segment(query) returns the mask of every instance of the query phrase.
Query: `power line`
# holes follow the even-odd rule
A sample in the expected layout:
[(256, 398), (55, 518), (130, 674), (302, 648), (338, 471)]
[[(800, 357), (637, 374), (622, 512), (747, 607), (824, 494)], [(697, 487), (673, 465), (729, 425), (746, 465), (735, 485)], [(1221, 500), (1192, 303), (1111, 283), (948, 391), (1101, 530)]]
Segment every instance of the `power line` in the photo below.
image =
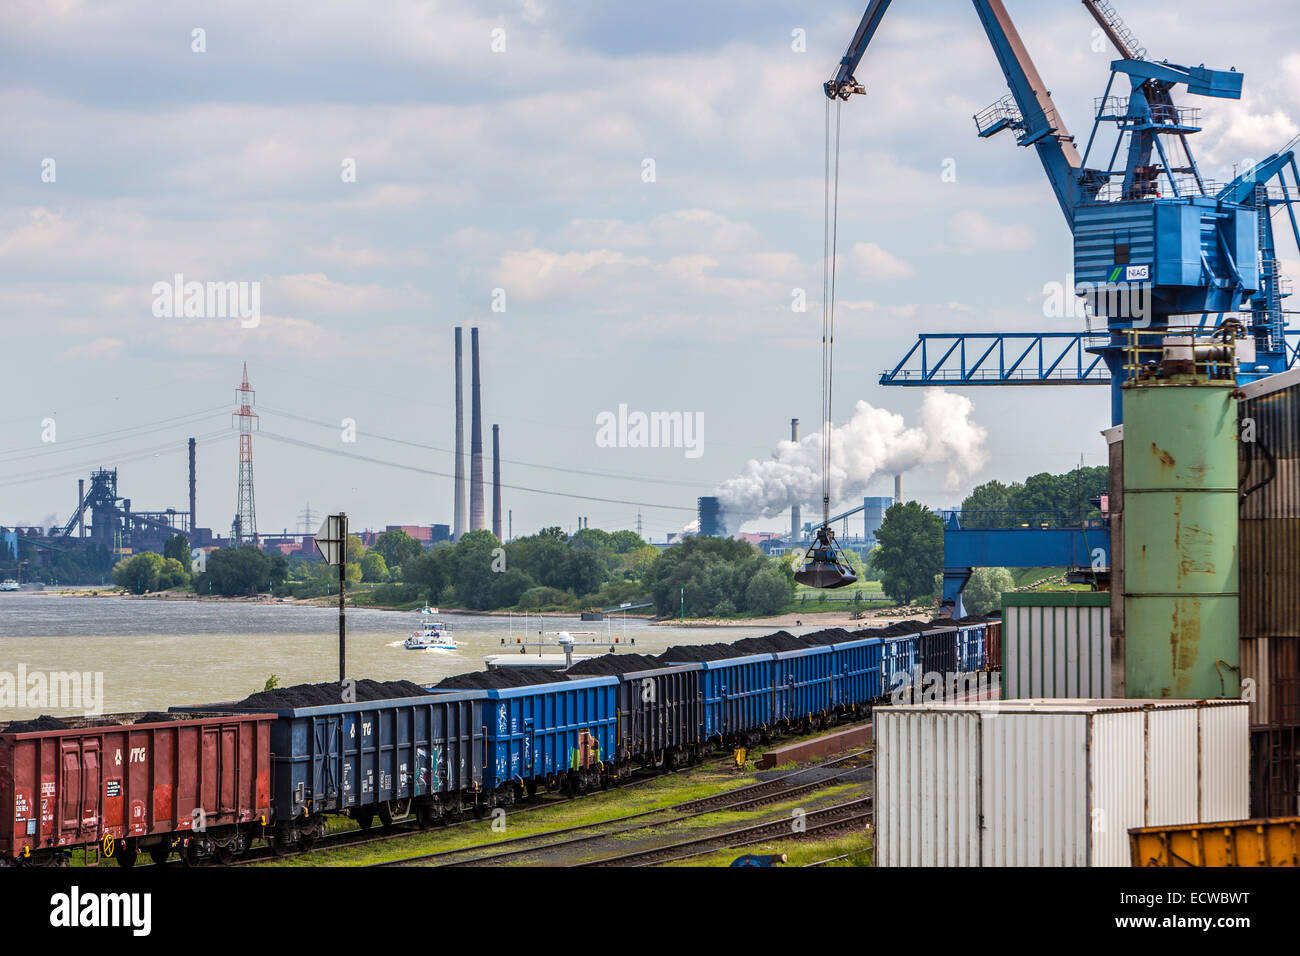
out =
[[(452, 474), (407, 464), (389, 461), (339, 449), (334, 449), (297, 439), (262, 431), (259, 436), (334, 455), (422, 474), (452, 479)], [(694, 507), (669, 505), (572, 493), (502, 483), (502, 487), (510, 490), (582, 500), (668, 510), (694, 512)]]
[[(106, 444), (119, 439), (129, 432), (155, 431), (161, 428), (193, 424), (227, 413), (227, 406), (220, 406), (212, 409), (198, 411), (103, 432), (84, 438), (46, 443), (41, 446), (25, 446), (0, 451), (0, 455), (11, 456), (7, 460), (14, 461), (23, 460)], [(25, 455), (14, 455), (19, 452), (33, 452)]]

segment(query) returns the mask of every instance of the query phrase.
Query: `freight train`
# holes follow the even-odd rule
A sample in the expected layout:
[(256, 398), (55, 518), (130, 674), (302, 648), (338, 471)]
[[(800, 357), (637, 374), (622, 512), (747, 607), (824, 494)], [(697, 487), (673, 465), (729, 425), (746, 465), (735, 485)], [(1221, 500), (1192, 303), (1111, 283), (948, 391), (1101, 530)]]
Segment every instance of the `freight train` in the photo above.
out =
[(829, 629), (798, 637), (786, 632), (724, 644), (676, 646), (660, 655), (612, 654), (579, 662), (565, 672), (508, 669), (457, 675), (429, 688), (408, 681), (310, 685), (265, 691), (238, 702), (174, 707), (167, 712), (72, 718), (43, 717), (0, 727), (0, 865), (62, 865), (78, 847), (132, 866), (141, 852), (160, 864), (175, 856), (188, 865), (231, 862), (260, 838), (279, 854), (309, 849), (324, 835), (329, 815), (347, 815), (364, 829), (412, 816), (422, 828), (511, 804), (544, 788), (573, 795), (618, 784), (638, 768), (678, 769), (698, 762), (713, 748), (750, 746), (779, 734), (809, 730), (868, 715), (872, 706), (921, 685), (921, 675), (973, 675), (999, 666), (1000, 620), (965, 618), (855, 631)]

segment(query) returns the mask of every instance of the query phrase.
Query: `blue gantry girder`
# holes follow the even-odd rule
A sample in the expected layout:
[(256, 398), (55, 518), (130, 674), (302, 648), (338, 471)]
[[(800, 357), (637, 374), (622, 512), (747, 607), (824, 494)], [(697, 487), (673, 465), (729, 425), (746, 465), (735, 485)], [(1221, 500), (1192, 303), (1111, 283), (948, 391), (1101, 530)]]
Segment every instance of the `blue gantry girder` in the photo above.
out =
[(895, 367), (881, 375), (880, 384), (902, 386), (1040, 385), (1107, 385), (1111, 379), (1102, 357), (1087, 350), (1107, 343), (1108, 334), (1089, 332), (1007, 333), (924, 333)]

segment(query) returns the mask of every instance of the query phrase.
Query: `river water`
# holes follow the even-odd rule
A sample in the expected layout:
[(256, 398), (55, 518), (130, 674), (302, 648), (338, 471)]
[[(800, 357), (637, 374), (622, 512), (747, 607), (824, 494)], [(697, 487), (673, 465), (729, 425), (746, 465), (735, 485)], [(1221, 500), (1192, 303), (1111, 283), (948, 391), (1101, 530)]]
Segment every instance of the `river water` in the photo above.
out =
[[(262, 689), (270, 674), (278, 675), (280, 686), (337, 679), (337, 608), (235, 602), (145, 600), (110, 596), (82, 597), (23, 592), (0, 594), (0, 721), (82, 711), (37, 698), (31, 680), (18, 681), (20, 676), (63, 671), (102, 675), (102, 713), (160, 709), (175, 705), (239, 699)], [(519, 651), (501, 644), (520, 638), (537, 641), (539, 629), (551, 643), (558, 631), (596, 633), (574, 636), (577, 641), (620, 641), (619, 649), (655, 655), (675, 644), (729, 641), (773, 632), (771, 627), (693, 627), (651, 626), (642, 619), (583, 622), (578, 618), (505, 616), (441, 614), (460, 646), (456, 651), (408, 651), (400, 644), (419, 624), (417, 613), (348, 608), (347, 672), (349, 677), (434, 683), (453, 674), (482, 669), (485, 655)], [(604, 653), (605, 648), (581, 648), (580, 654)]]

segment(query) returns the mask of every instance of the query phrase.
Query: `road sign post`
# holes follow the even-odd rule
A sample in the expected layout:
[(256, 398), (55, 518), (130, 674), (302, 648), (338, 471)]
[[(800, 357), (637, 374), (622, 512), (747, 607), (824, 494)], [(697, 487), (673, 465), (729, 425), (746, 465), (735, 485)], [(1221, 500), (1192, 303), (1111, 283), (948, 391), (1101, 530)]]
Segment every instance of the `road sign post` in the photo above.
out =
[(340, 683), (345, 679), (346, 637), (345, 603), (346, 571), (347, 517), (346, 513), (327, 516), (317, 533), (315, 540), (316, 548), (328, 565), (337, 565), (339, 570), (339, 645), (338, 654)]

